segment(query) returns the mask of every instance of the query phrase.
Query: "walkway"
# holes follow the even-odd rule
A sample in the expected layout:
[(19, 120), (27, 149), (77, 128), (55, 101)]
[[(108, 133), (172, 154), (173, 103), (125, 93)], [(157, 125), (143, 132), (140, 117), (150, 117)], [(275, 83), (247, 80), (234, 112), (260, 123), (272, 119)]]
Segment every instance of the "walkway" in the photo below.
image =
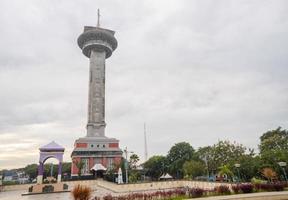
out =
[(193, 200), (288, 200), (288, 191), (283, 191), (285, 192), (263, 192), (247, 194), (230, 195), (224, 196), (218, 196), (202, 198), (193, 198)]

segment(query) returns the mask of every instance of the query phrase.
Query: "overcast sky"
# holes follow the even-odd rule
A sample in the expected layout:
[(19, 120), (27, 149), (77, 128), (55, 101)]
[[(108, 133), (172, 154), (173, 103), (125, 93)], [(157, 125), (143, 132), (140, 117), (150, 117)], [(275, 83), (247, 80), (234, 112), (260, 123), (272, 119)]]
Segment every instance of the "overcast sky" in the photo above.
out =
[(86, 135), (89, 60), (81, 53), (76, 41), (86, 25), (95, 26), (97, 22), (97, 8), (101, 8), (101, 27), (115, 30), (119, 46), (106, 63), (106, 136), (118, 138), (122, 149), (126, 146), (143, 158), (144, 150), (143, 123), (147, 123), (148, 155), (165, 154), (173, 144), (184, 141), (188, 142), (195, 148), (216, 143), (219, 140), (235, 141), (249, 147), (257, 148), (261, 134), (279, 126), (288, 129), (288, 1), (272, 0), (222, 0), (156, 0), (128, 0), (124, 1), (116, 0), (0, 0), (0, 6), (0, 140), (0, 169), (24, 166), (38, 161), (38, 148), (54, 140), (65, 147), (65, 160), (69, 161), (75, 139)]

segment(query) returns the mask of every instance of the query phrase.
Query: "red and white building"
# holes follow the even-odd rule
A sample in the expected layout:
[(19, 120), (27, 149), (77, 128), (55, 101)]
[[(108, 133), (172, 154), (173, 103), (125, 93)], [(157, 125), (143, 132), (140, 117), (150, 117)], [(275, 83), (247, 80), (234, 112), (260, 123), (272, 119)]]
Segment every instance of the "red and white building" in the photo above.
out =
[(122, 152), (119, 146), (119, 141), (113, 138), (105, 138), (107, 137), (99, 138), (92, 138), (87, 137), (81, 138), (75, 141), (74, 149), (72, 155), (72, 159), (71, 176), (78, 176), (78, 169), (75, 163), (80, 161), (84, 163), (84, 167), (82, 169), (81, 175), (93, 175), (91, 170), (96, 164), (100, 164), (109, 170), (113, 167), (113, 164), (120, 164), (122, 156)]

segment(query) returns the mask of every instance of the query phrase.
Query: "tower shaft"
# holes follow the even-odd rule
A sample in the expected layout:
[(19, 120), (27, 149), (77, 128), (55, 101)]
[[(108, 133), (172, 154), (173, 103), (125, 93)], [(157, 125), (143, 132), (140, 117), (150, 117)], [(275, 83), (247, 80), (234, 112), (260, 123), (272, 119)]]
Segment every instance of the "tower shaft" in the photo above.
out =
[(89, 88), (88, 111), (87, 137), (105, 136), (105, 125), (106, 127), (105, 118), (105, 66), (106, 52), (104, 51), (91, 50), (90, 59), (90, 69)]

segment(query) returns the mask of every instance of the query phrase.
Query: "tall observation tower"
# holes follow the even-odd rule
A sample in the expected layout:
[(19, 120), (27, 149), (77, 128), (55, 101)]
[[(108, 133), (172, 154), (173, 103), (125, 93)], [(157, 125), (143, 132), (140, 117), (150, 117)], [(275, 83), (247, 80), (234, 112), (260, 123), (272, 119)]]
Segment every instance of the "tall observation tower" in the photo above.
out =
[[(82, 175), (90, 175), (95, 172), (97, 167), (109, 169), (112, 165), (121, 162), (122, 152), (119, 148), (119, 139), (105, 137), (105, 129), (106, 125), (105, 120), (105, 60), (111, 56), (113, 52), (117, 47), (117, 41), (114, 36), (115, 32), (111, 30), (102, 28), (100, 26), (100, 14), (98, 9), (98, 21), (96, 27), (90, 26), (85, 26), (84, 31), (78, 38), (77, 42), (84, 55), (89, 58), (89, 86), (88, 109), (87, 135), (86, 136), (75, 141), (74, 148), (71, 156), (73, 163), (71, 170), (71, 175), (75, 177), (78, 173), (77, 162), (83, 162), (84, 166), (82, 170)], [(93, 167), (95, 170), (91, 170)]]

